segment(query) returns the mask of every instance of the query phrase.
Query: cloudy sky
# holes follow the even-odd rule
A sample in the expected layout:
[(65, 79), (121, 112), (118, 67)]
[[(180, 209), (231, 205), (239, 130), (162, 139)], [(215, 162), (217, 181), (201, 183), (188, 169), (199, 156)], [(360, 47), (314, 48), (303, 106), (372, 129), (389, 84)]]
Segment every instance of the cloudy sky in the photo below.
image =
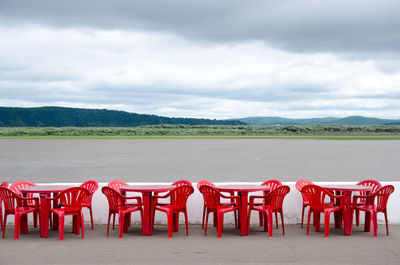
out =
[(387, 118), (400, 118), (400, 0), (338, 0), (334, 1), (276, 0), (243, 1), (233, 0), (148, 0), (144, 1), (122, 0), (70, 0), (66, 1), (48, 0), (0, 0), (0, 106), (59, 106), (114, 109), (140, 113), (179, 117), (228, 118), (255, 116), (279, 116), (295, 118), (360, 115)]

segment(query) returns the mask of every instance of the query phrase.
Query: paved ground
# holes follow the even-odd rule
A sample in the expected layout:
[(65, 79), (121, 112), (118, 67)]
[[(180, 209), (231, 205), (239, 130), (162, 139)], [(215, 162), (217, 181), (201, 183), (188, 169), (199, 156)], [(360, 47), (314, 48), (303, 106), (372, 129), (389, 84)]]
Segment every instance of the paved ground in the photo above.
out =
[[(325, 239), (322, 232), (318, 233), (312, 231), (310, 236), (306, 236), (306, 231), (297, 225), (287, 225), (285, 237), (281, 234), (281, 230), (274, 229), (274, 238), (269, 238), (258, 226), (252, 226), (248, 237), (241, 237), (239, 231), (226, 224), (222, 238), (218, 239), (214, 228), (209, 227), (209, 234), (205, 238), (200, 225), (190, 225), (190, 236), (186, 238), (183, 225), (178, 233), (174, 233), (174, 238), (167, 239), (167, 230), (165, 226), (156, 226), (152, 237), (142, 237), (140, 229), (135, 225), (123, 239), (118, 239), (117, 230), (111, 231), (109, 238), (105, 236), (106, 227), (98, 225), (94, 231), (86, 229), (86, 236), (83, 240), (79, 237), (69, 232), (65, 234), (64, 242), (58, 242), (58, 231), (50, 232), (48, 240), (40, 238), (38, 229), (31, 230), (29, 234), (21, 235), (19, 241), (13, 240), (13, 226), (7, 229), (5, 238), (0, 240), (0, 265), (15, 264), (166, 264), (170, 263), (193, 264), (228, 264), (232, 263), (253, 264), (400, 264), (400, 226), (390, 226), (390, 237), (386, 236), (384, 226), (379, 226), (378, 238), (373, 238), (372, 233), (364, 233), (361, 228), (356, 228), (352, 236), (343, 236), (343, 231), (332, 227), (330, 237)], [(67, 232), (72, 228), (67, 227)]]

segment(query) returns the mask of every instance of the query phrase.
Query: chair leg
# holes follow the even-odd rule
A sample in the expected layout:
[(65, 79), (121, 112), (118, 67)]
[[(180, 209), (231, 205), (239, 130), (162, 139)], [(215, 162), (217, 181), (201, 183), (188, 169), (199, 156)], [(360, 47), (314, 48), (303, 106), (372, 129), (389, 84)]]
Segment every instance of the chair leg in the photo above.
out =
[(16, 213), (15, 216), (15, 240), (18, 240), (19, 238), (19, 231), (21, 222), (21, 218), (20, 214)]
[(58, 219), (59, 235), (59, 240), (62, 241), (63, 241), (64, 237), (64, 220), (65, 218), (63, 213), (59, 213), (58, 215)]
[(376, 237), (377, 237), (377, 228), (378, 230), (377, 221), (377, 212), (375, 211), (374, 210), (371, 214), (373, 226), (373, 236)]
[[(141, 207), (140, 210), (141, 221), (142, 227), (142, 236), (144, 236), (144, 230), (143, 215), (143, 210)], [(153, 228), (152, 226), (151, 229)]]
[(329, 229), (330, 217), (330, 213), (328, 212), (326, 213), (324, 213), (324, 225), (325, 233), (325, 237), (329, 237)]
[[(205, 226), (204, 230), (205, 228), (205, 237), (207, 233), (208, 218), (209, 214), (207, 207), (206, 210), (206, 215)], [(3, 238), (4, 236), (4, 230), (3, 232)]]
[(172, 212), (171, 213), (167, 213), (168, 225), (168, 237), (171, 238), (173, 237), (174, 220), (174, 216)]
[(264, 221), (267, 222), (268, 222), (268, 229), (269, 237), (272, 237), (273, 235), (273, 221), (272, 223), (273, 218), (273, 214), (272, 210), (269, 210), (267, 213), (267, 220)]
[(5, 234), (6, 225), (7, 215), (5, 212), (3, 223), (3, 225), (2, 230), (3, 228), (2, 233), (2, 238), (4, 238)]
[(217, 222), (218, 223), (217, 226), (218, 224), (217, 229), (217, 234), (218, 238), (221, 238), (223, 227), (223, 215), (222, 213), (218, 213)]
[(111, 212), (110, 210), (108, 216), (107, 231), (107, 238), (109, 235), (109, 229), (111, 216)]
[(206, 205), (204, 204), (203, 208), (202, 223), (202, 229), (204, 229), (205, 215)]
[(357, 209), (355, 209), (356, 221), (356, 226), (359, 226), (360, 222), (360, 217), (359, 214), (360, 216), (360, 211)]
[(112, 229), (114, 230), (115, 226), (115, 217), (116, 213), (113, 213), (113, 225)]
[(320, 232), (320, 217), (321, 213), (319, 212), (315, 212), (313, 213), (314, 219), (315, 231), (318, 232)]
[(1, 231), (3, 231), (3, 220), (2, 209), (1, 205), (2, 203), (0, 200), (0, 219)]
[(386, 227), (387, 236), (389, 236), (388, 220), (387, 217), (387, 211), (385, 208), (384, 215), (385, 219)]
[(217, 227), (217, 213), (213, 213), (213, 226), (216, 227)]
[(93, 215), (92, 211), (92, 207), (90, 207), (92, 206), (88, 207), (90, 212), (91, 224), (92, 230), (94, 230)]
[(236, 229), (238, 229), (238, 212), (236, 211), (234, 211), (235, 226)]
[(186, 233), (188, 237), (188, 218), (187, 211), (186, 208), (184, 212), (185, 217), (186, 229)]
[(179, 226), (179, 212), (173, 214), (174, 224), (174, 230), (172, 231), (177, 232), (178, 232)]
[(311, 214), (312, 212), (310, 208), (308, 212), (307, 228), (307, 235), (309, 235), (310, 222), (311, 216)]
[[(82, 240), (84, 237), (84, 217), (82, 209), (80, 212), (80, 220), (81, 228), (82, 236)], [(79, 226), (77, 229), (79, 230)]]
[(280, 211), (281, 218), (281, 222), (283, 235), (285, 235), (284, 220), (283, 215), (283, 211)]
[[(118, 226), (119, 234), (119, 238), (123, 238), (123, 232), (125, 224), (124, 222), (125, 218), (125, 214), (121, 212), (119, 212), (119, 228)], [(115, 213), (114, 216), (115, 218)]]
[(278, 230), (278, 216), (276, 211), (275, 214), (276, 227)]
[(34, 212), (33, 214), (34, 228), (36, 228), (38, 223), (38, 216), (37, 212)]
[[(251, 229), (250, 228), (250, 223), (251, 213), (252, 209), (250, 207), (248, 214), (248, 218), (247, 223), (248, 225), (247, 230)], [(261, 212), (259, 212), (259, 216), (260, 216)], [(261, 219), (260, 220), (261, 222)]]
[(302, 229), (303, 227), (304, 213), (304, 211), (306, 206), (303, 205), (302, 210), (301, 226)]
[(261, 228), (263, 225), (263, 215), (260, 211), (259, 214), (259, 224)]

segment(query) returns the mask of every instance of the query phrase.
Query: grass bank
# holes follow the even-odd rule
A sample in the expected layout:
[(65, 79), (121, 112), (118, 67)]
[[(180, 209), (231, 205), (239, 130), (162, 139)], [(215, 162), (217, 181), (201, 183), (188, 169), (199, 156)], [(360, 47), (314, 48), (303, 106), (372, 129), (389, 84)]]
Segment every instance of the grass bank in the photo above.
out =
[(315, 139), (338, 140), (400, 140), (400, 125), (364, 125), (360, 126), (354, 125), (315, 125), (269, 126), (218, 126), (199, 125), (195, 126), (183, 125), (157, 125), (155, 126), (125, 127), (0, 127), (0, 138), (17, 139), (23, 138), (28, 139), (133, 139)]

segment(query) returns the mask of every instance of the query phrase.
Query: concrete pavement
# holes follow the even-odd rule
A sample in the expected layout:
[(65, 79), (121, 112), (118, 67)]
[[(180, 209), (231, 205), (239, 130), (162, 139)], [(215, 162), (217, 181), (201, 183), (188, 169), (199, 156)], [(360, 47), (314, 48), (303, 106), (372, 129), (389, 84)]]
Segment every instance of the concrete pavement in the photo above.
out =
[(45, 265), (50, 264), (229, 264), (233, 263), (248, 264), (400, 264), (400, 225), (390, 225), (390, 237), (386, 236), (385, 226), (380, 224), (377, 238), (373, 238), (372, 233), (363, 233), (361, 227), (354, 227), (353, 236), (343, 236), (343, 229), (336, 229), (331, 225), (330, 238), (325, 238), (322, 231), (318, 233), (311, 231), (310, 236), (306, 236), (306, 230), (297, 225), (286, 225), (286, 236), (283, 237), (281, 227), (274, 229), (274, 238), (268, 238), (261, 228), (255, 225), (250, 228), (250, 235), (246, 237), (241, 237), (240, 232), (231, 225), (225, 225), (222, 238), (218, 239), (216, 235), (216, 229), (209, 225), (208, 237), (204, 237), (204, 232), (199, 225), (190, 225), (189, 237), (185, 236), (184, 226), (180, 226), (180, 230), (170, 240), (167, 236), (167, 226), (156, 226), (152, 237), (141, 237), (141, 230), (137, 225), (133, 225), (123, 239), (118, 239), (118, 229), (111, 230), (110, 237), (106, 238), (106, 227), (98, 224), (93, 231), (86, 226), (84, 239), (71, 233), (71, 227), (66, 226), (64, 242), (58, 242), (58, 231), (50, 231), (48, 239), (40, 238), (38, 229), (30, 228), (30, 234), (20, 235), (19, 241), (14, 241), (13, 226), (8, 226), (5, 239), (0, 239), (0, 265), (35, 264)]

